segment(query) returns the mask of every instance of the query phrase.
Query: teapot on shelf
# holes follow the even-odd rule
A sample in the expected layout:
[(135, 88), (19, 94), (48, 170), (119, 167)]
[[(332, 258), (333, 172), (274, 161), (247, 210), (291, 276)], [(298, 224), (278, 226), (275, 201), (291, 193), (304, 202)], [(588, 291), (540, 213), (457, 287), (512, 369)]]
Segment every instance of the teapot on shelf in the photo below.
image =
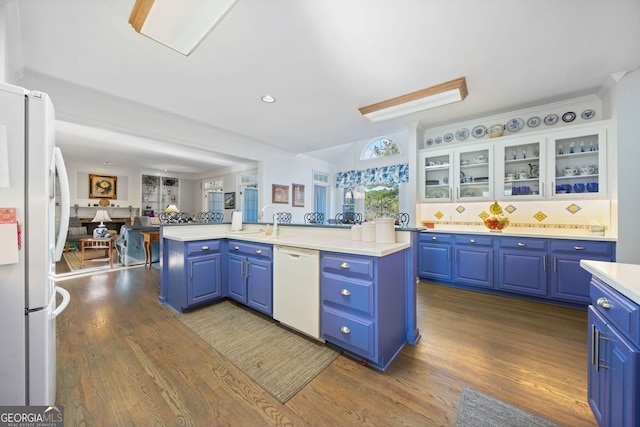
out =
[(539, 176), (539, 167), (537, 164), (533, 164), (529, 163), (529, 177), (532, 178), (538, 178)]

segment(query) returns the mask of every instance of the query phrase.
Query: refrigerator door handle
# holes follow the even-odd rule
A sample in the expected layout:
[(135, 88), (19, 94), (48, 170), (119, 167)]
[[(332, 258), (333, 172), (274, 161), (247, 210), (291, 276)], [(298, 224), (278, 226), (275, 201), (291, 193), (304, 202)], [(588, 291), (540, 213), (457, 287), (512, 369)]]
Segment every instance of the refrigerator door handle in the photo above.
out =
[(56, 286), (55, 291), (63, 297), (62, 301), (51, 314), (51, 319), (55, 319), (58, 315), (64, 311), (70, 302), (70, 295), (68, 291), (66, 289)]
[[(54, 157), (53, 159), (55, 167), (51, 169), (54, 171), (57, 169), (60, 183), (60, 194), (61, 214), (59, 230), (59, 233), (56, 240), (55, 251), (55, 260), (58, 261), (61, 259), (66, 241), (70, 216), (70, 197), (69, 182), (67, 172), (61, 150), (59, 147), (54, 147)], [(55, 177), (51, 177), (52, 182)]]

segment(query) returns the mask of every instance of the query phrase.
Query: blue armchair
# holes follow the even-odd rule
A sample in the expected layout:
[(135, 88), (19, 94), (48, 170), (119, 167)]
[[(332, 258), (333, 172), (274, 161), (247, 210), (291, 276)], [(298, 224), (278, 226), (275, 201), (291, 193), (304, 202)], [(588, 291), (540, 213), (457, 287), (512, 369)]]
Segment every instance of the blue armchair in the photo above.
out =
[[(157, 231), (160, 229), (156, 226), (123, 225), (121, 229), (118, 237), (116, 241), (116, 245), (118, 252), (119, 262), (126, 266), (141, 264), (145, 263), (145, 256), (143, 244), (144, 240), (144, 236), (139, 232), (144, 231)], [(152, 262), (158, 262), (160, 257), (159, 242), (152, 242)]]

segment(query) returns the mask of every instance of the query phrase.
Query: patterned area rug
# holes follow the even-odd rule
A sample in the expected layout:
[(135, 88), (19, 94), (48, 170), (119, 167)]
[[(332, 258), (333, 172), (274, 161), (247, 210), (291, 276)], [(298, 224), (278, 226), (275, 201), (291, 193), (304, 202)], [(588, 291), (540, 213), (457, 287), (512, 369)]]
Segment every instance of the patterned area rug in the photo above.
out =
[(303, 337), (248, 309), (237, 305), (228, 300), (191, 312), (175, 316), (179, 320), (244, 373), (282, 403), (285, 403), (328, 366), (339, 356), (338, 352), (319, 342)]
[(462, 390), (455, 423), (455, 427), (512, 427), (516, 426), (539, 427), (561, 427), (556, 424), (532, 414), (466, 387)]

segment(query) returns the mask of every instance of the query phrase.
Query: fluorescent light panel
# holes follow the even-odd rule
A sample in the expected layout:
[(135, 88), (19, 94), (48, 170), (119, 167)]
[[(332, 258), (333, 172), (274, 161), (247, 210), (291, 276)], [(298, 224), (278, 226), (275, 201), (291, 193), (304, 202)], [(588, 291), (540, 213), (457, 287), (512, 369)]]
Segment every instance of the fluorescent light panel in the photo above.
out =
[(465, 77), (463, 77), (428, 88), (394, 98), (358, 109), (362, 114), (372, 121), (380, 121), (403, 116), (428, 109), (464, 100), (468, 94)]
[(227, 14), (239, 0), (137, 0), (128, 21), (136, 31), (186, 56), (190, 54)]

